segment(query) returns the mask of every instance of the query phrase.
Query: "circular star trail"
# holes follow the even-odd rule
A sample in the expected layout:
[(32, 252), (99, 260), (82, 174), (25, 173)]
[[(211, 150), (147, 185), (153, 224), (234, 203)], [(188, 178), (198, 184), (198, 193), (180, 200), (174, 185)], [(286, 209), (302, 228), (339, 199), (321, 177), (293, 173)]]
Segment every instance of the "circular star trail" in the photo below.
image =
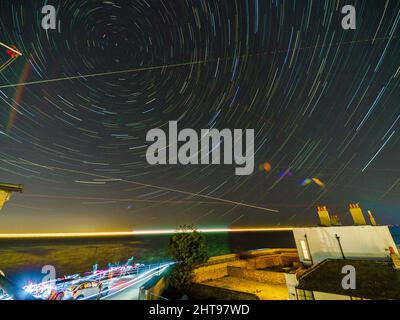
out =
[[(296, 225), (316, 223), (315, 205), (326, 205), (344, 221), (348, 221), (347, 205), (356, 202), (373, 211), (380, 223), (400, 223), (396, 211), (399, 205), (400, 171), (398, 150), (400, 123), (400, 2), (394, 1), (356, 1), (357, 30), (343, 30), (341, 9), (348, 1), (213, 0), (191, 1), (92, 1), (74, 0), (52, 1), (57, 10), (57, 30), (45, 30), (41, 26), (43, 0), (32, 3), (18, 0), (0, 2), (0, 41), (16, 47), (24, 54), (0, 73), (0, 181), (25, 184), (25, 194), (14, 196), (2, 213), (0, 228), (2, 232), (71, 231), (109, 231), (159, 227), (176, 227), (184, 222), (203, 227)], [(179, 128), (255, 129), (255, 172), (248, 176), (234, 176), (234, 165), (170, 165), (150, 166), (146, 160), (146, 132), (154, 128), (166, 129), (171, 120), (179, 120)], [(5, 49), (0, 54), (1, 65), (9, 59)], [(271, 208), (279, 212), (271, 213), (259, 208)]]

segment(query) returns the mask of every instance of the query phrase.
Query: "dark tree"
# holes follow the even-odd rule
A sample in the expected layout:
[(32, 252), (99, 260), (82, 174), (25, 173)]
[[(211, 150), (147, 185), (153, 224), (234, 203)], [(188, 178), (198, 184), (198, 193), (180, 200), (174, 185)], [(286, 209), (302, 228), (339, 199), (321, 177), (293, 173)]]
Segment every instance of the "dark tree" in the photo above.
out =
[(199, 232), (195, 228), (193, 225), (184, 225), (178, 228), (178, 232), (170, 237), (169, 246), (169, 252), (177, 263), (171, 273), (169, 278), (169, 282), (171, 287), (180, 291), (188, 288), (192, 281), (194, 270), (198, 265), (208, 261), (208, 257), (207, 248), (204, 236)]

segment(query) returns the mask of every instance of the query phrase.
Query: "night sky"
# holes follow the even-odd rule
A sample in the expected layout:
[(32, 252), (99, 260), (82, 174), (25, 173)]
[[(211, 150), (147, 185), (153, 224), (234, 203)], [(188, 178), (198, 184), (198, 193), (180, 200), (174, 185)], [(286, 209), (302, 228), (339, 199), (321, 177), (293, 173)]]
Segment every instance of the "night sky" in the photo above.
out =
[[(13, 195), (0, 214), (0, 232), (121, 231), (136, 229), (174, 228), (183, 223), (192, 223), (200, 227), (284, 226), (317, 223), (315, 205), (326, 205), (346, 223), (350, 223), (347, 205), (353, 202), (373, 211), (378, 223), (399, 224), (400, 164), (399, 142), (400, 136), (400, 2), (396, 0), (339, 1), (333, 0), (284, 1), (280, 0), (121, 0), (117, 1), (83, 0), (48, 1), (57, 8), (57, 30), (43, 30), (41, 8), (47, 1), (1, 0), (0, 5), (0, 41), (17, 48), (24, 54), (0, 73), (0, 181), (25, 184), (25, 193)], [(150, 166), (146, 160), (146, 132), (154, 128), (166, 128), (171, 120), (179, 120), (179, 128), (255, 129), (255, 172), (248, 176), (235, 176), (235, 165), (170, 165)], [(351, 3), (357, 8), (357, 30), (343, 30), (341, 8)], [(202, 197), (202, 195), (280, 210), (275, 213)], [(9, 56), (3, 47), (0, 52), (0, 62), (4, 63)]]

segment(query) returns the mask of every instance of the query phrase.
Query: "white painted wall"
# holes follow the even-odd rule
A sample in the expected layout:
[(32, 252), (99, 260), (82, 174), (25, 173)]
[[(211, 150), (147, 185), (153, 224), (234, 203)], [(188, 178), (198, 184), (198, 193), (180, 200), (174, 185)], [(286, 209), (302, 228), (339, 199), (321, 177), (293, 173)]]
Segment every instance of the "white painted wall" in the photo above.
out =
[(300, 261), (307, 265), (312, 264), (304, 258), (301, 242), (305, 240), (305, 234), (307, 237), (309, 250), (314, 264), (318, 263), (328, 258), (335, 259), (342, 259), (342, 257), (337, 239), (335, 237), (336, 233), (339, 236), (345, 257), (351, 259), (385, 258), (389, 259), (389, 246), (393, 247), (397, 255), (399, 253), (388, 227), (386, 226), (374, 226), (367, 225), (363, 226), (347, 226), (325, 227), (296, 228), (293, 230)]
[(297, 300), (296, 288), (298, 284), (296, 274), (291, 274), (285, 273), (285, 277), (286, 283), (288, 290), (289, 296), (289, 300)]
[(314, 299), (317, 300), (351, 300), (350, 296), (347, 296), (334, 294), (319, 292), (314, 291), (313, 293), (314, 295)]

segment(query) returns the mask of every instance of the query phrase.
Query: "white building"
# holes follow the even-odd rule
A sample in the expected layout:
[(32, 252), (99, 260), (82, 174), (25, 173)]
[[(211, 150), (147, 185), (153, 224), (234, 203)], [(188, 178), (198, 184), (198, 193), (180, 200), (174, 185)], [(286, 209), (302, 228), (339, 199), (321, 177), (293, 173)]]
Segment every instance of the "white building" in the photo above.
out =
[[(372, 299), (400, 299), (400, 266), (399, 253), (388, 226), (377, 226), (371, 212), (369, 212), (369, 219), (372, 225), (368, 225), (358, 204), (350, 204), (350, 210), (355, 226), (340, 226), (337, 217), (330, 217), (326, 207), (319, 207), (318, 209), (321, 225), (317, 227), (294, 228), (293, 232), (300, 262), (309, 269), (296, 274), (286, 274), (286, 281), (289, 292), (290, 299), (305, 300)], [(357, 284), (357, 290), (348, 290), (343, 288), (342, 280), (345, 275), (342, 269), (349, 266), (354, 267)]]
[(397, 255), (398, 253), (394, 240), (387, 226), (375, 226), (365, 225), (363, 226), (348, 226), (326, 227), (295, 228), (293, 232), (300, 261), (305, 265), (311, 265), (319, 263), (326, 259), (390, 259), (390, 255), (389, 248), (392, 247)]

